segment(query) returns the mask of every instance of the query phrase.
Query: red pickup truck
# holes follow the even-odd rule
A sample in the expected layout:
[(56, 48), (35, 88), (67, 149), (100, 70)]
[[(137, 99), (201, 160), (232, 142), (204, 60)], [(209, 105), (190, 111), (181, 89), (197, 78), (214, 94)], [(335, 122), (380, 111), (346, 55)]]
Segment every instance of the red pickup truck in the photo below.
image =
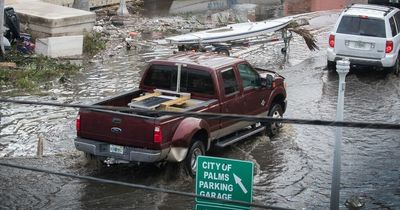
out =
[[(108, 163), (151, 162), (167, 161), (182, 162), (190, 175), (194, 177), (196, 169), (196, 157), (205, 154), (211, 146), (222, 147), (230, 145), (251, 135), (264, 131), (271, 137), (277, 134), (281, 125), (277, 123), (260, 123), (244, 121), (165, 115), (154, 114), (154, 111), (163, 110), (181, 112), (200, 112), (265, 116), (281, 118), (286, 108), (286, 94), (284, 82), (284, 78), (275, 72), (252, 67), (249, 63), (242, 59), (213, 54), (191, 53), (178, 54), (166, 59), (157, 59), (150, 62), (144, 72), (138, 89), (118, 96), (107, 99), (95, 104), (99, 105), (132, 108), (131, 112), (108, 111), (97, 109), (80, 109), (76, 123), (78, 137), (74, 140), (75, 148)], [(153, 113), (145, 112), (152, 109)]]

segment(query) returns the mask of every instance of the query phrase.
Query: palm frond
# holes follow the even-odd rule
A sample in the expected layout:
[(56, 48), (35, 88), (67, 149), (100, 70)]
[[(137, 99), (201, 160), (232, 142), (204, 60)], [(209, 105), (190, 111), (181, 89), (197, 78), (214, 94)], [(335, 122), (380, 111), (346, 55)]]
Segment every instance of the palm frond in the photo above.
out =
[(293, 32), (301, 36), (305, 40), (307, 47), (311, 50), (319, 50), (319, 48), (316, 43), (317, 42), (315, 38), (308, 29), (300, 28), (298, 23), (294, 21), (292, 21), (287, 27), (290, 32)]

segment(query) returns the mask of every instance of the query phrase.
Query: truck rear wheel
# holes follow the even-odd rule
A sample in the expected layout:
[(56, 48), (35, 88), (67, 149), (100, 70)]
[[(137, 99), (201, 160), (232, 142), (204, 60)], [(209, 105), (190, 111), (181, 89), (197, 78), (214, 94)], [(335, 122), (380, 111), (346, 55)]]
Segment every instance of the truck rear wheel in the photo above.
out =
[(185, 159), (185, 168), (188, 173), (191, 177), (195, 177), (196, 176), (197, 162), (197, 157), (201, 155), (205, 155), (205, 149), (204, 145), (201, 141), (197, 140), (191, 145), (191, 146), (187, 155)]
[[(266, 123), (266, 134), (271, 138), (278, 134), (282, 125), (282, 123), (274, 122), (270, 123)], [(273, 105), (269, 112), (268, 116), (274, 118), (282, 118), (283, 114), (283, 112), (282, 108), (280, 104), (273, 104)]]

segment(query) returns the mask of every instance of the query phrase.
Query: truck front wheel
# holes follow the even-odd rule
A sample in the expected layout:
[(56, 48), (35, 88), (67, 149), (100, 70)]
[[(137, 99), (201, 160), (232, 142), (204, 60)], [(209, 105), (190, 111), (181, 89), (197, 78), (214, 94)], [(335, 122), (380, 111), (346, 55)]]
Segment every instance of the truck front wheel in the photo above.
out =
[[(270, 123), (266, 123), (266, 134), (271, 138), (279, 133), (280, 128), (282, 127), (282, 123), (276, 122), (268, 122)], [(273, 105), (269, 112), (268, 116), (274, 118), (282, 118), (283, 114), (283, 112), (282, 108), (280, 104), (273, 104)]]
[(194, 142), (190, 148), (188, 153), (185, 159), (185, 168), (190, 176), (193, 177), (197, 176), (196, 175), (197, 163), (197, 157), (201, 155), (205, 155), (205, 149), (204, 145), (201, 141), (197, 140), (198, 141), (194, 141)]

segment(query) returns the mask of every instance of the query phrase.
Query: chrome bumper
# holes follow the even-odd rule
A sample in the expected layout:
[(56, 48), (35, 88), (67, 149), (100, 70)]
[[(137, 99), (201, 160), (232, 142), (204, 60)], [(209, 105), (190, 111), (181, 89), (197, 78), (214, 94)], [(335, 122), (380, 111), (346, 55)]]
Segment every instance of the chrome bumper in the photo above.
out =
[(123, 154), (115, 153), (110, 151), (110, 144), (105, 142), (101, 142), (77, 137), (74, 141), (75, 147), (76, 149), (92, 155), (104, 157), (109, 157), (113, 158), (117, 160), (123, 160), (133, 162), (157, 162), (165, 159), (169, 152), (170, 148), (165, 149), (161, 150), (153, 150), (137, 148), (132, 147), (124, 146)]

